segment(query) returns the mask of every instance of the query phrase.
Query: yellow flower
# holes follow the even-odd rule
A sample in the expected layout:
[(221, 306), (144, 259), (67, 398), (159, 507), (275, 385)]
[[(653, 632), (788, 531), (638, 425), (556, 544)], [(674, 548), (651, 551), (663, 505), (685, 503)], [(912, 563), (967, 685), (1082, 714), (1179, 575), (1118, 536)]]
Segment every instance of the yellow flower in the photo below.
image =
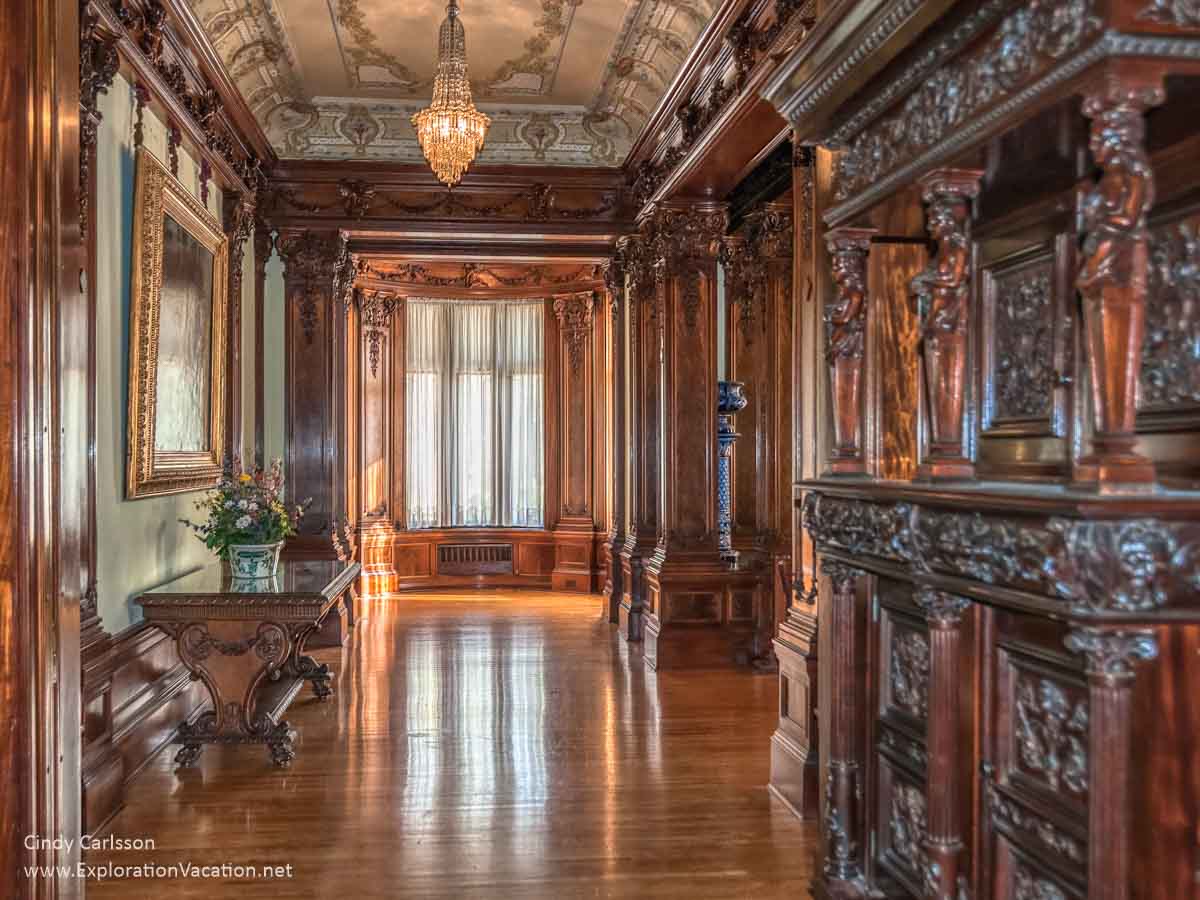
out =
[(242, 473), (239, 477), (239, 480), (243, 483), (249, 483), (252, 479), (250, 474), (246, 473)]

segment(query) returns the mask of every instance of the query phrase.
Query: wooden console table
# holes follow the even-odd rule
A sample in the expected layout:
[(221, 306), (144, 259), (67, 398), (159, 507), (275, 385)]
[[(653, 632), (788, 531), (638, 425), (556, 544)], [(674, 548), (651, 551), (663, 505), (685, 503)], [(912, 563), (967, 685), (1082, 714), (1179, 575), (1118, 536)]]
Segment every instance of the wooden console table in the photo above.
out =
[(182, 744), (175, 761), (182, 766), (194, 765), (205, 744), (265, 743), (276, 766), (288, 766), (295, 755), (292, 744), (294, 733), (282, 716), (307, 679), (319, 701), (332, 695), (330, 669), (304, 653), (306, 641), (328, 614), (335, 614), (360, 573), (359, 562), (335, 560), (283, 560), (274, 579), (234, 579), (220, 563), (201, 569), (142, 594), (135, 600), (143, 609), (146, 619), (175, 638), (179, 656), (192, 675), (206, 685), (213, 705), (196, 720), (180, 724), (176, 742)]

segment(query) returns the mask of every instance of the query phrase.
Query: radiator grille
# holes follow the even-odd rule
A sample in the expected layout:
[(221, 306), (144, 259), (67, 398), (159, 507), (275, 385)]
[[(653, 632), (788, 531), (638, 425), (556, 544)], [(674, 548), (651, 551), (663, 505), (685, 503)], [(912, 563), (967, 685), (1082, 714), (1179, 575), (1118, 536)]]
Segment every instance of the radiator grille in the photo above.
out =
[(452, 575), (511, 574), (513, 570), (513, 544), (439, 544), (438, 549), (438, 570), (440, 574)]

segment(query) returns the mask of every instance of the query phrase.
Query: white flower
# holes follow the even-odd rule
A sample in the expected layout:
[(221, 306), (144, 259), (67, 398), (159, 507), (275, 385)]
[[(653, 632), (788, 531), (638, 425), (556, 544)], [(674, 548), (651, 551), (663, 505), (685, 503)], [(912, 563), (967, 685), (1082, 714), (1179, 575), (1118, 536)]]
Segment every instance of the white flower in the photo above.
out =
[(240, 529), (248, 527), (251, 523), (251, 516), (245, 515), (238, 518), (235, 523), (235, 526)]
[(224, 504), (224, 508), (228, 509), (232, 509), (234, 506), (234, 500), (226, 500)]
[(258, 510), (258, 505), (255, 501), (251, 501), (248, 506), (248, 510), (252, 512)]
[(237, 503), (238, 508), (243, 510), (247, 509), (248, 501), (243, 499)]

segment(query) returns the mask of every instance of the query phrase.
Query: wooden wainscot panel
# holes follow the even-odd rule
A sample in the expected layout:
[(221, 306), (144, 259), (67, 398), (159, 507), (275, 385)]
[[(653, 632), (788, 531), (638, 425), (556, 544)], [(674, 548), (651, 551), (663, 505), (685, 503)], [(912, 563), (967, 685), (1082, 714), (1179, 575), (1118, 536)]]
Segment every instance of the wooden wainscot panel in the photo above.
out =
[(173, 638), (144, 622), (133, 626), (114, 638), (113, 701), (113, 729), (114, 743), (123, 758), (127, 783), (170, 741), (179, 723), (190, 719), (205, 700), (201, 684), (192, 681), (178, 658)]
[(716, 570), (696, 573), (689, 577), (677, 574), (668, 582), (662, 582), (652, 573), (648, 579), (648, 605), (644, 636), (644, 649), (647, 665), (653, 668), (698, 668), (725, 667), (749, 661), (758, 616), (770, 613), (764, 608), (762, 580), (754, 573)]
[(396, 572), (394, 590), (419, 590), (456, 587), (509, 587), (546, 588), (551, 586), (550, 573), (554, 570), (556, 550), (553, 535), (543, 530), (507, 529), (468, 529), (450, 528), (394, 532), (390, 539), (392, 562)]
[(411, 578), (432, 577), (434, 573), (434, 552), (435, 544), (431, 542), (407, 543), (397, 540), (393, 552), (393, 562), (398, 580), (402, 580)]
[(555, 546), (551, 543), (528, 541), (518, 541), (517, 570), (519, 575), (526, 576), (549, 576), (554, 568), (556, 556)]

